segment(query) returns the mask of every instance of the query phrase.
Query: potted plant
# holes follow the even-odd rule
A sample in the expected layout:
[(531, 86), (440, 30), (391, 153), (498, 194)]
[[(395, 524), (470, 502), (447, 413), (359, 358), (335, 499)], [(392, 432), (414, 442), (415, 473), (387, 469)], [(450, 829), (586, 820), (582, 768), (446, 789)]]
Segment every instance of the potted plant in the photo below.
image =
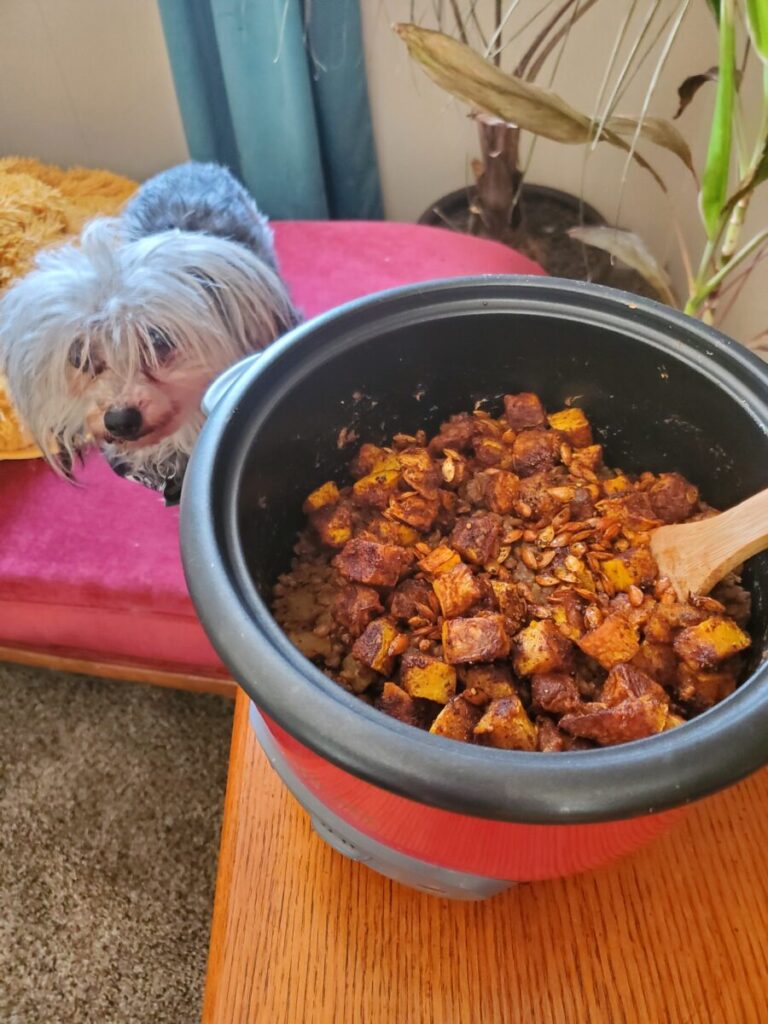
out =
[[(757, 231), (744, 243), (742, 239), (747, 211), (756, 189), (768, 178), (768, 3), (764, 0), (747, 0), (743, 8), (734, 0), (707, 0), (718, 22), (719, 48), (717, 67), (686, 80), (680, 87), (680, 115), (701, 85), (715, 79), (717, 92), (710, 127), (708, 147), (698, 197), (699, 211), (705, 233), (705, 244), (698, 260), (683, 246), (682, 255), (687, 277), (687, 293), (680, 305), (688, 314), (714, 324), (737, 300), (748, 278), (768, 253), (768, 227)], [(657, 261), (634, 233), (606, 228), (574, 228), (571, 234), (622, 259), (634, 251), (634, 267), (649, 280), (661, 273)], [(751, 57), (760, 61), (761, 109), (757, 131), (750, 139), (743, 111), (747, 80), (744, 71)], [(768, 331), (762, 331), (751, 347), (768, 355)], [(743, 50), (738, 45), (738, 29), (745, 40)]]
[[(463, 4), (453, 0), (448, 5), (453, 19), (441, 16), (443, 5), (437, 5), (436, 30), (408, 23), (394, 26), (412, 56), (443, 89), (468, 103), (478, 128), (481, 158), (472, 162), (476, 185), (449, 194), (431, 205), (419, 220), (423, 223), (439, 224), (502, 241), (534, 257), (553, 275), (605, 280), (612, 272), (610, 256), (568, 236), (570, 226), (597, 226), (606, 223), (601, 215), (577, 196), (527, 183), (525, 162), (521, 157), (522, 132), (564, 143), (581, 144), (602, 140), (627, 150), (639, 164), (656, 174), (634, 147), (638, 120), (612, 115), (603, 119), (599, 133), (589, 117), (578, 112), (556, 94), (536, 84), (551, 62), (550, 85), (574, 25), (595, 6), (598, 0), (562, 0), (540, 26), (509, 72), (502, 71), (501, 63), (511, 49), (506, 40), (520, 38), (531, 23), (539, 24), (552, 4), (496, 1), (490, 31), (485, 31), (478, 18), (476, 1)], [(654, 135), (690, 165), (690, 151), (675, 126), (656, 118), (644, 118), (641, 134)], [(607, 107), (613, 107), (629, 77), (639, 46), (633, 46), (630, 58), (609, 91)], [(605, 84), (616, 61), (616, 50), (607, 65)], [(620, 35), (627, 37), (631, 11), (627, 15)], [(644, 35), (651, 33), (652, 17), (643, 22)], [(676, 33), (680, 18), (675, 19), (670, 37)], [(485, 103), (489, 95), (500, 101)], [(441, 31), (452, 27), (452, 35)], [(659, 289), (647, 288), (652, 295)]]
[[(578, 112), (559, 96), (529, 80), (560, 39), (568, 38), (552, 19), (547, 23), (548, 42), (534, 41), (541, 48), (537, 59), (524, 65), (522, 74), (509, 74), (461, 40), (408, 23), (395, 26), (411, 55), (439, 86), (470, 105), (480, 127), (482, 152), (494, 154), (494, 162), (476, 167), (477, 189), (469, 197), (471, 212), (464, 229), (484, 233), (520, 247), (516, 233), (524, 226), (525, 204), (505, 222), (500, 194), (504, 194), (505, 180), (517, 184), (512, 202), (526, 190), (519, 187), (520, 173), (514, 162), (520, 144), (511, 142), (503, 133), (525, 131), (566, 144), (610, 144), (624, 149), (665, 188), (657, 172), (635, 149), (641, 139), (674, 152), (695, 177), (691, 151), (678, 129), (669, 120), (647, 116), (647, 107), (658, 73), (674, 41), (687, 6), (686, 0), (679, 5), (639, 116), (617, 116), (610, 100), (599, 120)], [(717, 95), (712, 120), (709, 146), (699, 191), (699, 205), (708, 240), (696, 268), (687, 251), (682, 251), (688, 279), (686, 298), (681, 304), (685, 311), (713, 323), (718, 304), (728, 289), (731, 302), (751, 271), (768, 252), (768, 231), (760, 231), (744, 246), (737, 245), (753, 190), (768, 177), (768, 10), (765, 0), (744, 0), (744, 9), (733, 0), (706, 0), (718, 21), (719, 41), (718, 66), (704, 74), (693, 76), (680, 85), (680, 115), (702, 83), (717, 79)], [(670, 304), (677, 305), (667, 274), (638, 235), (599, 223), (591, 223), (585, 222), (569, 228), (567, 236), (630, 266), (655, 295)], [(749, 146), (741, 114), (740, 94), (746, 80), (743, 71), (753, 49), (763, 64), (762, 120), (755, 140)], [(594, 4), (587, 0), (573, 8), (567, 0), (556, 11), (561, 19), (569, 8), (572, 12), (570, 24)], [(737, 61), (737, 30), (742, 25), (746, 45), (740, 65)], [(651, 24), (646, 20), (633, 48), (635, 51)], [(497, 159), (508, 166), (506, 171), (496, 170)], [(739, 267), (741, 271), (727, 284), (725, 280)], [(738, 177), (733, 181), (732, 165), (738, 165)], [(457, 0), (451, 6), (459, 17)], [(614, 87), (611, 100), (621, 93)]]

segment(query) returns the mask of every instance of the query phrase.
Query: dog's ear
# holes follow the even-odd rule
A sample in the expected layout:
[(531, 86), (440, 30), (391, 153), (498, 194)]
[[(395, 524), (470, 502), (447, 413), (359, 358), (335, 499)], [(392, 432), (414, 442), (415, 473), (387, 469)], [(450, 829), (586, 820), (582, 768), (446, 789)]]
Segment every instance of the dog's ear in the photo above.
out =
[(58, 444), (58, 450), (53, 456), (53, 460), (63, 475), (70, 483), (74, 483), (73, 462), (72, 454), (70, 450)]
[(76, 459), (81, 469), (85, 466), (84, 450), (86, 446), (84, 440), (79, 440), (74, 444), (65, 444), (62, 438), (57, 438), (55, 448), (49, 459), (69, 483), (77, 483), (74, 472), (74, 463)]
[(175, 477), (167, 481), (163, 490), (163, 495), (166, 507), (170, 507), (179, 505), (181, 497), (182, 485), (182, 480)]

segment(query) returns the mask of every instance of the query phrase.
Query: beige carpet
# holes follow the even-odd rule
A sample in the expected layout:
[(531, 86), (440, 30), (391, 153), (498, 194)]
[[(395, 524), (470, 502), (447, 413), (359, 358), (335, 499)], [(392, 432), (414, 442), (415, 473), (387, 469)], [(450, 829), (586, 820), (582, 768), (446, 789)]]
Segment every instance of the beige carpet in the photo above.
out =
[(0, 665), (0, 1024), (196, 1024), (200, 1015), (233, 704), (223, 698)]

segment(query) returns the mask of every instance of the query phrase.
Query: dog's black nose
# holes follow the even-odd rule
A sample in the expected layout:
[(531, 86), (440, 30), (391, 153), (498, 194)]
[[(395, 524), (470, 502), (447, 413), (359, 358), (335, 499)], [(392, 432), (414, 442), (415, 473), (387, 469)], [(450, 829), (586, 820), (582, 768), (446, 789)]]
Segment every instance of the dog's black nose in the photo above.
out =
[(135, 407), (124, 407), (122, 408), (109, 408), (104, 415), (104, 424), (106, 429), (112, 436), (128, 440), (135, 438), (139, 435), (142, 425), (142, 416), (140, 410)]

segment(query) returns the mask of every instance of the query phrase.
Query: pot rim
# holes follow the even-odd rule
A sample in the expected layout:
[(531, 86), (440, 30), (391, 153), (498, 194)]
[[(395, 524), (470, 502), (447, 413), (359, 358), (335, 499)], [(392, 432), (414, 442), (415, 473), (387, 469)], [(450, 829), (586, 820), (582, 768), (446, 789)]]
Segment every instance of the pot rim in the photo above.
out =
[[(246, 369), (212, 413), (196, 445), (185, 480), (181, 505), (181, 541), (184, 568), (191, 596), (213, 646), (252, 699), (286, 731), (316, 754), (355, 776), (407, 798), (450, 811), (490, 819), (543, 824), (573, 824), (616, 820), (660, 811), (684, 804), (738, 781), (768, 761), (768, 663), (763, 662), (730, 697), (681, 727), (643, 740), (595, 750), (548, 754), (480, 748), (434, 736), (400, 723), (348, 694), (300, 654), (277, 624), (252, 581), (239, 545), (237, 488), (248, 446), (235, 440), (243, 432), (237, 413), (247, 393), (262, 391), (247, 426), (251, 436), (293, 384), (320, 363), (375, 333), (388, 319), (398, 323), (461, 307), (462, 300), (487, 309), (492, 303), (530, 314), (539, 312), (619, 330), (702, 372), (728, 391), (768, 434), (768, 368), (753, 354), (714, 329), (654, 301), (598, 285), (555, 278), (487, 275), (432, 281), (385, 291), (350, 302), (295, 328)], [(294, 373), (288, 384), (280, 376)]]
[[(534, 183), (522, 182), (521, 198), (533, 203), (538, 199), (548, 199), (561, 202), (563, 206), (582, 212), (584, 224), (603, 225), (607, 223), (602, 214), (593, 206), (575, 194), (553, 187)], [(416, 223), (431, 226), (450, 227), (436, 212), (438, 208), (443, 209), (469, 205), (470, 198), (477, 193), (477, 185), (466, 185), (441, 196), (422, 212)]]

